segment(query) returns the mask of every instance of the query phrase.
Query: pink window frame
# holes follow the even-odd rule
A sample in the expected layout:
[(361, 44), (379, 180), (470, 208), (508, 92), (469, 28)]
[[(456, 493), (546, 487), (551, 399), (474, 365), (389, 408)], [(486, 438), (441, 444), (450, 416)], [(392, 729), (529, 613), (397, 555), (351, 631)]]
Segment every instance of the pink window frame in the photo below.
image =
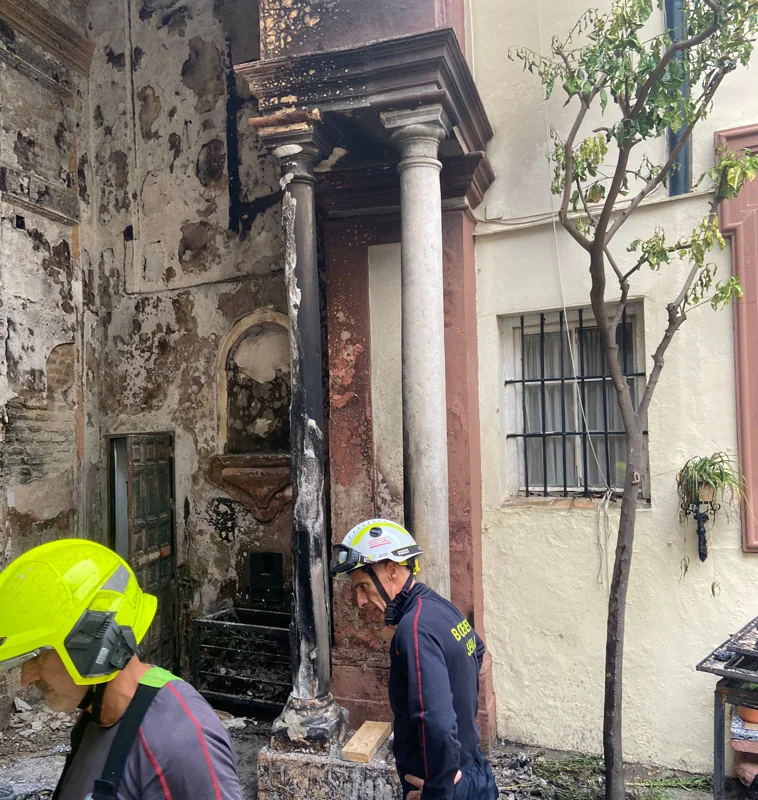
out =
[[(734, 305), (735, 364), (737, 399), (738, 440), (740, 468), (746, 482), (746, 489), (741, 511), (743, 550), (747, 552), (758, 552), (758, 266), (758, 179), (745, 186), (739, 196), (722, 204), (719, 215), (722, 234), (731, 240), (733, 274), (739, 276), (745, 297)], [(725, 145), (734, 153), (748, 149), (758, 153), (758, 124), (716, 132), (715, 138), (716, 148)]]

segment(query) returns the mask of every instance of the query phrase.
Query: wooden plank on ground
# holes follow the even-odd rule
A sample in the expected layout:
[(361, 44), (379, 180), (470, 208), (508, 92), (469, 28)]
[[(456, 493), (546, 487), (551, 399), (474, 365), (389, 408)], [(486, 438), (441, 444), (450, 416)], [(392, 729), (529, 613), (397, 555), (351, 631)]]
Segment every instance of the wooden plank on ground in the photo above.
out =
[(366, 721), (343, 749), (343, 759), (359, 763), (369, 763), (378, 750), (388, 738), (392, 731), (392, 725), (388, 722), (380, 722)]

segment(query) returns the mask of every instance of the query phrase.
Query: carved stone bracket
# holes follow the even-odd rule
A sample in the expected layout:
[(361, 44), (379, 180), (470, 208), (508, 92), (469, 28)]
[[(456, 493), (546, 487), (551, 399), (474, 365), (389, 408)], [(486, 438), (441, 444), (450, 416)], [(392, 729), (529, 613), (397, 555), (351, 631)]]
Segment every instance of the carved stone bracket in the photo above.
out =
[(286, 455), (228, 455), (212, 457), (207, 476), (209, 481), (229, 494), (231, 498), (247, 506), (259, 522), (270, 522), (292, 502), (290, 457)]

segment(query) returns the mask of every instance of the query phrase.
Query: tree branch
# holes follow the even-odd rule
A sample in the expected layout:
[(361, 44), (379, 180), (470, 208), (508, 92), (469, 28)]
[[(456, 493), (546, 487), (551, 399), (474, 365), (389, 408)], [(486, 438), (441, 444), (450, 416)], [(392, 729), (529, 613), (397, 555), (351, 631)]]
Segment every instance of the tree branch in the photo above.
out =
[(606, 256), (614, 271), (619, 281), (621, 292), (621, 297), (612, 321), (610, 326), (609, 335), (615, 342), (616, 332), (623, 315), (626, 306), (630, 287), (626, 276), (622, 273), (609, 248), (605, 248), (605, 252)]
[(629, 116), (634, 119), (643, 109), (649, 93), (658, 80), (662, 77), (668, 65), (677, 54), (697, 46), (712, 36), (718, 29), (718, 18), (719, 8), (715, 0), (704, 0), (705, 4), (714, 12), (714, 19), (710, 26), (700, 33), (688, 39), (679, 41), (671, 45), (649, 76), (639, 92), (634, 106)]
[(649, 260), (647, 256), (643, 256), (643, 257), (639, 259), (635, 266), (631, 268), (628, 272), (624, 274), (623, 279), (627, 280), (642, 267), (646, 262), (647, 264)]
[(606, 233), (609, 222), (625, 178), (629, 159), (634, 143), (626, 140), (620, 148), (613, 180), (607, 194), (603, 208), (596, 228), (597, 232), (595, 242), (595, 247), (599, 236), (602, 240), (602, 248), (605, 249), (611, 241), (612, 235)]
[(667, 306), (669, 322), (663, 337), (653, 355), (654, 365), (649, 377), (640, 403), (636, 414), (641, 426), (644, 422), (650, 403), (664, 365), (664, 356), (676, 332), (686, 319), (686, 314), (680, 313), (677, 306), (673, 303)]
[[(596, 236), (590, 256), (591, 294), (591, 305), (600, 336), (601, 344), (607, 367), (618, 399), (619, 405), (626, 430), (632, 430), (636, 420), (630, 389), (619, 361), (617, 345), (614, 328), (611, 336), (612, 324), (605, 306), (605, 292), (606, 280), (604, 263), (606, 255), (605, 251), (597, 249), (598, 240)], [(627, 301), (622, 286), (622, 298)]]
[(605, 250), (605, 254), (615, 273), (618, 279), (622, 289), (623, 289), (623, 284), (625, 277), (621, 271), (610, 250), (606, 246)]
[(627, 281), (622, 284), (622, 293), (612, 321), (610, 327), (609, 334), (615, 339), (618, 326), (622, 320), (624, 312), (627, 306), (629, 290), (631, 289)]
[(575, 181), (578, 193), (580, 197), (586, 214), (592, 226), (596, 226), (596, 220), (588, 204), (585, 193), (583, 192), (580, 180), (577, 178)]
[[(559, 47), (554, 47), (553, 52), (561, 58), (564, 64), (566, 69), (567, 75), (571, 75), (574, 71), (572, 68), (568, 58), (563, 49), (563, 44)], [(583, 99), (580, 93), (580, 99), (583, 103)]]
[(686, 126), (682, 135), (658, 174), (649, 180), (645, 187), (640, 191), (616, 220), (608, 232), (606, 239), (606, 245), (610, 242), (632, 213), (647, 196), (665, 180), (676, 162), (683, 148), (688, 141), (695, 125), (701, 118), (702, 114), (710, 103), (715, 93), (729, 70), (725, 68), (718, 71), (703, 99), (700, 109), (693, 120)]
[[(687, 317), (684, 306), (689, 291), (701, 268), (696, 262), (692, 267), (675, 301), (667, 306), (669, 321), (666, 331), (653, 356), (654, 365), (648, 380), (637, 412), (639, 421), (643, 423), (664, 364), (664, 357), (674, 335)], [(709, 215), (710, 221), (716, 215), (722, 192), (726, 174), (722, 171), (718, 185), (715, 190), (711, 203)], [(689, 245), (669, 249), (673, 250), (686, 249)]]
[(688, 293), (701, 267), (698, 263), (692, 265), (692, 267), (688, 276), (679, 294), (673, 304), (672, 304), (678, 312), (683, 313), (683, 305), (686, 299)]
[(591, 241), (577, 230), (568, 219), (568, 210), (571, 194), (571, 187), (574, 182), (573, 167), (574, 163), (573, 146), (582, 124), (592, 102), (602, 87), (606, 77), (604, 73), (594, 85), (586, 102), (580, 97), (581, 107), (567, 139), (564, 144), (565, 167), (564, 190), (559, 215), (560, 222), (569, 233), (585, 250), (590, 251)]

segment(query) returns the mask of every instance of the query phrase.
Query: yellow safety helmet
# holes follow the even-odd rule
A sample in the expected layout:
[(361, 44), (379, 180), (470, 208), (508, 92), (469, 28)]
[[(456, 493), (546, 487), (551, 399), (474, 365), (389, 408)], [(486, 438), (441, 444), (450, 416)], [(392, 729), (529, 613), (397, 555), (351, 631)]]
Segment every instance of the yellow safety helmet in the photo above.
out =
[(135, 654), (155, 615), (157, 598), (143, 593), (130, 566), (113, 551), (94, 542), (80, 539), (63, 539), (39, 546), (22, 555), (0, 572), (0, 669), (20, 664), (48, 648), (56, 651), (74, 682), (79, 685), (93, 685), (112, 681)]

